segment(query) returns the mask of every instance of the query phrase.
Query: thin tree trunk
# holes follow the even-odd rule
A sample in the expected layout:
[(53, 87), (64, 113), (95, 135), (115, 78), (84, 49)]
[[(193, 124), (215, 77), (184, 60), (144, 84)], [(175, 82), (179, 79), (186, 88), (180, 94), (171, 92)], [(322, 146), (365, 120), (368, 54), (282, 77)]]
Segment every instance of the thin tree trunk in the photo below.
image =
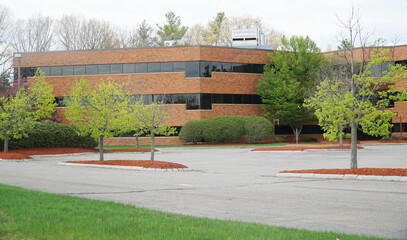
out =
[(136, 136), (136, 148), (139, 148), (139, 136)]
[(298, 139), (299, 137), (298, 130), (296, 127), (295, 131), (295, 135), (296, 145), (298, 148)]
[(100, 136), (99, 145), (100, 161), (104, 161), (104, 157), (103, 150), (104, 145), (103, 143), (104, 137), (102, 136)]
[(151, 156), (150, 160), (154, 161), (154, 154), (155, 142), (155, 138), (154, 134), (152, 134), (151, 139)]
[(343, 146), (343, 127), (341, 126), (339, 126), (339, 133), (340, 137), (339, 142), (339, 146)]
[(8, 152), (9, 142), (9, 137), (7, 133), (5, 133), (4, 136), (4, 153), (7, 153)]
[(358, 168), (357, 159), (357, 123), (353, 121), (351, 123), (351, 162), (350, 167), (351, 169), (355, 169)]

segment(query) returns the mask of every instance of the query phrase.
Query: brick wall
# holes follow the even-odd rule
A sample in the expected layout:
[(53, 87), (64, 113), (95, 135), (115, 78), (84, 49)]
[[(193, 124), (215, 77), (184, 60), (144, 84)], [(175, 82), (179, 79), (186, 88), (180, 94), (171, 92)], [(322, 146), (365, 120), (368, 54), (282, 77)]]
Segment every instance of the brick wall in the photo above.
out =
[[(24, 57), (21, 61), (21, 66), (26, 67), (49, 66), (77, 65), (96, 64), (133, 63), (142, 62), (156, 62), (179, 61), (199, 61), (197, 60), (210, 61), (239, 62), (252, 63), (267, 63), (268, 59), (267, 54), (271, 51), (219, 47), (199, 46), (191, 46), (189, 47), (170, 47), (148, 48), (117, 49), (97, 50), (67, 51), (61, 51), (34, 53), (24, 53)], [(14, 58), (14, 66), (17, 66), (17, 60)]]

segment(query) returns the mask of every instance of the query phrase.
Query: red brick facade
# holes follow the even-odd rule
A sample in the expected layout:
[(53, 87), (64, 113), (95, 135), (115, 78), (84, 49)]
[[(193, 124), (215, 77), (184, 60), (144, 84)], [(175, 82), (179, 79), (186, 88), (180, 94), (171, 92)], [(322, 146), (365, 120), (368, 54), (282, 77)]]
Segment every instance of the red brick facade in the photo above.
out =
[[(188, 47), (172, 47), (150, 48), (70, 51), (62, 51), (38, 53), (25, 53), (21, 61), (21, 67), (62, 66), (100, 64), (137, 63), (154, 62), (189, 61), (205, 61), (262, 64), (269, 63), (268, 56), (272, 51), (249, 49), (201, 46), (192, 46)], [(211, 93), (228, 94), (256, 94), (256, 84), (263, 74), (224, 72), (212, 72), (211, 78), (193, 77), (189, 78), (185, 76), (185, 72), (159, 72), (157, 73), (138, 73), (126, 74), (86, 75), (87, 79), (92, 82), (97, 82), (101, 79), (110, 79), (124, 83), (129, 83), (134, 93), (151, 94)], [(212, 110), (187, 110), (185, 103), (170, 105), (168, 123), (174, 126), (181, 126), (190, 120), (197, 120), (226, 115), (262, 115), (261, 105), (249, 104), (212, 104)], [(69, 96), (70, 92), (79, 76), (49, 76), (45, 79), (54, 86), (54, 96), (58, 97)], [(399, 46), (395, 48), (390, 48), (391, 54), (394, 60), (407, 60), (407, 46)], [(393, 111), (398, 112), (398, 116), (402, 116), (402, 122), (407, 122), (407, 104), (396, 103)], [(56, 114), (61, 121), (66, 122), (63, 114), (64, 108), (57, 108)], [(396, 86), (407, 88), (407, 81), (403, 81)], [(17, 62), (14, 58), (14, 66), (17, 67)], [(334, 55), (334, 51), (326, 55)], [(143, 83), (140, 89), (139, 82)]]

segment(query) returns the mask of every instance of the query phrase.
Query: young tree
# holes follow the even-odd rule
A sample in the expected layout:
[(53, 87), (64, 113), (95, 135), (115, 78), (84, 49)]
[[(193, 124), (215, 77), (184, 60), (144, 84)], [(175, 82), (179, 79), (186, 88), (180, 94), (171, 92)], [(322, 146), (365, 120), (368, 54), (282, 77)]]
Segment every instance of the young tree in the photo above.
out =
[[(370, 76), (364, 73), (371, 70), (366, 68), (366, 64), (371, 50), (375, 48), (368, 48), (368, 44), (371, 33), (364, 31), (360, 16), (357, 10), (352, 6), (350, 16), (344, 20), (337, 17), (339, 24), (343, 31), (340, 34), (339, 40), (341, 44), (334, 56), (348, 69), (347, 73), (341, 80), (343, 83), (348, 85), (350, 93), (355, 102), (352, 103), (351, 108), (352, 112), (357, 110), (360, 103), (365, 103), (367, 98), (366, 96), (362, 97), (359, 92), (367, 91), (369, 87), (358, 82), (358, 79), (364, 78)], [(351, 168), (357, 168), (357, 131), (359, 122), (362, 118), (362, 115), (356, 118), (352, 117), (350, 122), (349, 122), (351, 130)]]
[(168, 109), (165, 103), (157, 101), (149, 105), (143, 106), (141, 97), (138, 101), (133, 101), (129, 106), (128, 120), (127, 121), (128, 129), (136, 132), (135, 136), (139, 135), (142, 133), (146, 134), (151, 137), (151, 155), (150, 160), (154, 161), (155, 139), (155, 135), (163, 135), (168, 136), (175, 133), (176, 129), (168, 125), (164, 125), (164, 121), (168, 118)]
[(208, 30), (205, 34), (205, 31), (204, 34), (205, 42), (210, 45), (218, 46), (219, 45), (223, 45), (224, 32), (226, 32), (224, 30), (227, 25), (227, 19), (224, 12), (219, 12), (213, 21), (209, 21), (208, 24)]
[(166, 18), (166, 22), (167, 23), (162, 26), (157, 25), (158, 29), (157, 34), (159, 38), (157, 40), (157, 44), (160, 46), (164, 46), (164, 41), (173, 40), (174, 44), (178, 44), (183, 37), (187, 31), (188, 27), (184, 26), (181, 26), (181, 21), (179, 16), (176, 16), (174, 12), (169, 12), (165, 14)]
[(155, 42), (156, 40), (154, 36), (153, 37), (154, 30), (151, 26), (150, 27), (145, 19), (138, 25), (138, 27), (132, 37), (132, 45), (136, 47), (151, 47), (155, 46)]
[(71, 91), (71, 101), (67, 101), (67, 109), (65, 112), (67, 119), (79, 127), (81, 136), (89, 134), (95, 139), (99, 139), (100, 162), (104, 160), (103, 149), (103, 142), (104, 138), (110, 138), (117, 134), (125, 131), (124, 119), (127, 114), (126, 112), (128, 101), (122, 90), (122, 86), (112, 81), (102, 81), (92, 89), (89, 81), (87, 81), (84, 76), (76, 82), (76, 86)]
[(7, 92), (3, 92), (0, 98), (0, 127), (2, 131), (1, 137), (4, 141), (4, 152), (8, 152), (9, 137), (16, 138), (20, 138), (26, 135), (27, 130), (34, 127), (35, 122), (44, 118), (50, 117), (54, 111), (56, 105), (54, 102), (54, 98), (52, 94), (53, 89), (52, 86), (46, 83), (44, 75), (42, 72), (37, 71), (32, 83), (28, 86), (23, 86), (18, 89), (8, 89)]
[[(396, 89), (394, 85), (399, 81), (407, 78), (406, 68), (400, 65), (394, 66), (389, 65), (389, 70), (383, 72), (381, 77), (375, 77), (372, 73), (372, 69), (390, 61), (388, 50), (379, 49), (373, 51), (370, 62), (365, 66), (362, 73), (353, 75), (352, 80), (353, 87), (348, 85), (344, 82), (336, 80), (328, 79), (322, 82), (314, 96), (306, 100), (306, 106), (316, 109), (315, 113), (319, 120), (319, 123), (326, 132), (323, 136), (332, 141), (337, 136), (342, 134), (342, 126), (353, 125), (360, 126), (363, 132), (373, 136), (382, 136), (388, 134), (391, 126), (390, 122), (396, 114), (384, 109), (390, 104), (390, 100), (397, 101), (403, 101), (407, 99), (407, 92), (400, 88)], [(357, 158), (351, 158), (350, 168), (357, 168)], [(356, 128), (352, 133), (352, 146), (357, 138)]]
[(294, 36), (289, 39), (282, 37), (282, 50), (277, 50), (274, 55), (268, 55), (273, 65), (266, 65), (264, 75), (257, 85), (257, 91), (265, 104), (263, 107), (267, 118), (272, 119), (279, 118), (281, 123), (290, 125), (294, 133), (297, 145), (299, 136), (301, 132), (304, 121), (312, 120), (313, 116), (309, 109), (303, 106), (304, 99), (308, 94), (309, 90), (315, 82), (315, 74), (323, 57), (316, 45), (309, 37), (300, 37)]

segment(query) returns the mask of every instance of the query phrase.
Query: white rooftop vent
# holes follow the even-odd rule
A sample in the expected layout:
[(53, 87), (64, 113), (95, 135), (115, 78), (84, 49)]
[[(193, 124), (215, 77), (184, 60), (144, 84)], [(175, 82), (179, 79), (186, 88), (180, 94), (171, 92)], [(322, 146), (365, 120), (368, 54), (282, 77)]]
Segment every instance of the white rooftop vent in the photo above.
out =
[(265, 36), (259, 27), (257, 22), (255, 22), (254, 25), (235, 26), (232, 31), (232, 46), (237, 47), (251, 47), (267, 45), (267, 40)]
[(167, 46), (172, 46), (176, 43), (175, 42), (174, 40), (167, 40), (169, 41), (164, 41), (164, 46), (169, 47)]

